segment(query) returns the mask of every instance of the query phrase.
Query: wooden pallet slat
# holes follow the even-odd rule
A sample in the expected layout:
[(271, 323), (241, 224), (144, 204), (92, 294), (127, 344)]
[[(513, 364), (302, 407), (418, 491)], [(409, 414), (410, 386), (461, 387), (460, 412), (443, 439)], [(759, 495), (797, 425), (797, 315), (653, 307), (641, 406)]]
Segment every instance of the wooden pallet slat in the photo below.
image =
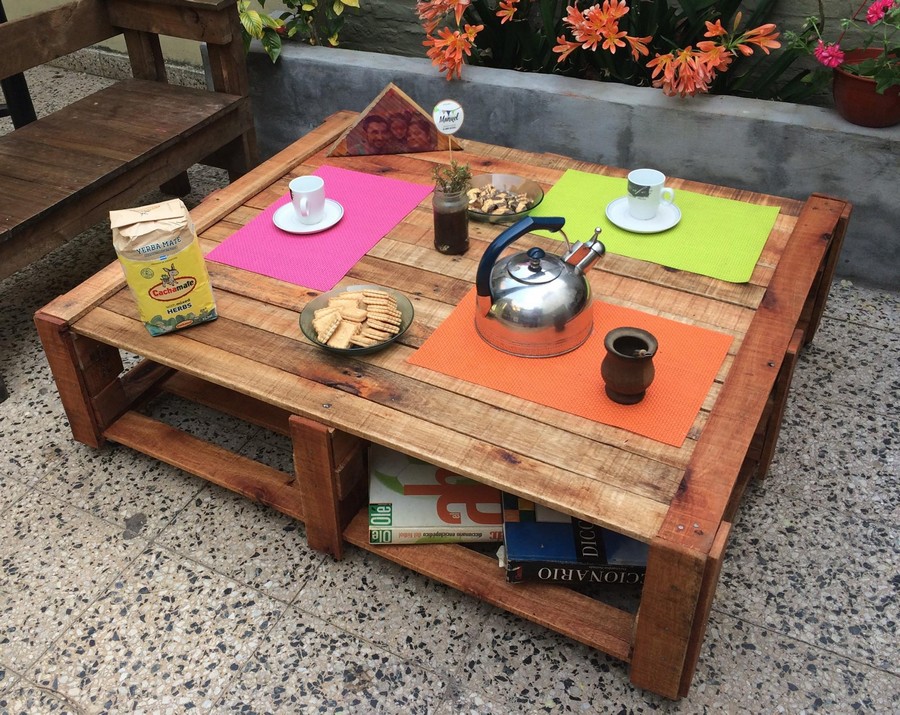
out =
[(295, 477), (212, 444), (162, 422), (129, 410), (103, 432), (107, 439), (138, 450), (161, 461), (198, 476), (252, 500), (275, 508), (301, 521), (305, 520), (299, 491), (293, 484)]

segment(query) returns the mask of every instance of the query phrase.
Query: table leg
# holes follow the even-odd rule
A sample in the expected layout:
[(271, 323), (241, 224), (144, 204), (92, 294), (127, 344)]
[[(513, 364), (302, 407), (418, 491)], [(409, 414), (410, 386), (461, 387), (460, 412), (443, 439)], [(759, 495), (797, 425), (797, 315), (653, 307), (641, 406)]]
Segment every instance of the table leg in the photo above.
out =
[(821, 269), (813, 284), (801, 317), (801, 325), (805, 329), (804, 345), (811, 343), (816, 333), (823, 314), (847, 228), (851, 212), (851, 206), (847, 203), (830, 233), (828, 249), (823, 259)]
[(118, 349), (72, 333), (67, 323), (49, 314), (38, 312), (35, 316), (35, 323), (75, 439), (92, 447), (100, 447), (104, 442), (103, 431), (117, 415), (103, 414), (98, 408), (97, 399), (116, 383), (123, 367)]
[[(36, 115), (25, 77), (23, 73), (20, 73), (0, 80), (0, 90), (4, 96), (6, 104), (0, 106), (0, 117), (9, 115), (16, 130), (36, 120)], [(6, 22), (7, 20), (2, 0), (0, 0), (0, 23)]]
[(365, 484), (366, 466), (364, 441), (335, 429), (298, 416), (292, 415), (289, 420), (294, 456), (294, 466), (303, 505), (308, 543), (310, 547), (327, 553), (339, 560), (343, 555), (343, 531), (365, 500), (366, 494)]
[(696, 637), (695, 630), (706, 625), (696, 623), (708, 560), (705, 555), (657, 537), (651, 545), (637, 620), (629, 677), (634, 685), (673, 699), (683, 697), (683, 679), (686, 672), (693, 673), (693, 663), (687, 662), (689, 653), (695, 656), (692, 645)]
[(784, 415), (790, 386), (799, 353), (802, 347), (804, 336), (803, 332), (798, 329), (794, 333), (788, 347), (772, 392), (773, 406), (764, 429), (764, 434), (756, 477), (763, 480), (766, 476), (773, 457)]

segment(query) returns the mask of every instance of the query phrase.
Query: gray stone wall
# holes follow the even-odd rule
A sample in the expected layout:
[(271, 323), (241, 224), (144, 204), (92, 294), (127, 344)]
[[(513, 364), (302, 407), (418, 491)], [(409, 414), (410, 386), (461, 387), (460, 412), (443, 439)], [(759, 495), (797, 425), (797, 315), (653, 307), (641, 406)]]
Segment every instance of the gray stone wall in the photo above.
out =
[(425, 35), (416, 15), (414, 0), (361, 0), (359, 12), (349, 11), (340, 38), (341, 47), (348, 49), (362, 50), (407, 56), (424, 57), (426, 52), (422, 45)]

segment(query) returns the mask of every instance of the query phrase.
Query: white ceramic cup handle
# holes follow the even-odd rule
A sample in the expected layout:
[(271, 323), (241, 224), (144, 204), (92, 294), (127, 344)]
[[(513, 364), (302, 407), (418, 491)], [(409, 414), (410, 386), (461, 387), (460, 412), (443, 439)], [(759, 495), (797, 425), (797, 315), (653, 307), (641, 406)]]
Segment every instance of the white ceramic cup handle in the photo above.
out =
[(300, 215), (306, 217), (310, 215), (309, 201), (307, 197), (303, 196), (300, 200), (300, 206), (299, 211)]
[(675, 193), (673, 189), (668, 187), (664, 187), (661, 191), (661, 199), (662, 201), (670, 204), (674, 203), (674, 197)]

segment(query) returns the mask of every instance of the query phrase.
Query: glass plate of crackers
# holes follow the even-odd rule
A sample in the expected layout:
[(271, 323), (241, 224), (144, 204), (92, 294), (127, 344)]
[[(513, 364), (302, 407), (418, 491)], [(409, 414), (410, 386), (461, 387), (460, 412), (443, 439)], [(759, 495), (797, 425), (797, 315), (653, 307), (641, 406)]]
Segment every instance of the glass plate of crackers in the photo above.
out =
[(408, 298), (401, 293), (388, 288), (372, 285), (352, 285), (325, 292), (310, 301), (303, 309), (300, 316), (300, 328), (304, 335), (314, 344), (328, 351), (340, 354), (361, 355), (377, 351), (392, 343), (405, 333), (413, 321), (414, 309)]

